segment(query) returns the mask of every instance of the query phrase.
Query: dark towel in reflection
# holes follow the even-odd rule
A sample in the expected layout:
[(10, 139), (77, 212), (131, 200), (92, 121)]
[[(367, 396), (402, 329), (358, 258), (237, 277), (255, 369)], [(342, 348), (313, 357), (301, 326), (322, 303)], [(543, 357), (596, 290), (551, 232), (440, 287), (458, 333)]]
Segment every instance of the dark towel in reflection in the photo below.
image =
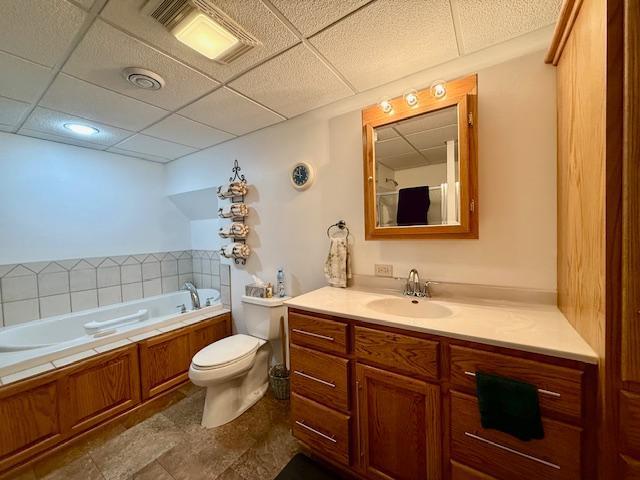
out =
[(430, 205), (429, 190), (428, 186), (419, 186), (421, 187), (406, 188), (400, 189), (398, 193), (397, 225), (401, 226), (422, 225), (428, 224), (427, 217), (427, 213)]

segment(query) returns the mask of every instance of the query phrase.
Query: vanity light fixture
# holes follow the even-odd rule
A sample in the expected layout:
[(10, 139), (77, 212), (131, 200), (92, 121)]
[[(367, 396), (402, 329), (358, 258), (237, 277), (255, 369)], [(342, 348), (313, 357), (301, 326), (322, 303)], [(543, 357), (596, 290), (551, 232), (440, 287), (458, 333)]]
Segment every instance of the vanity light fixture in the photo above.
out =
[(389, 114), (393, 113), (393, 107), (390, 101), (386, 99), (384, 99), (379, 102), (379, 106), (382, 111), (387, 114)]
[(62, 126), (67, 129), (74, 133), (81, 135), (86, 135), (84, 136), (93, 135), (99, 133), (99, 131), (97, 128), (82, 124), (74, 123), (66, 123)]
[(172, 34), (181, 42), (208, 58), (213, 60), (223, 56), (239, 44), (239, 39), (221, 25), (208, 16), (196, 9), (194, 9), (172, 29)]
[(416, 90), (410, 90), (404, 94), (404, 99), (407, 104), (409, 107), (413, 107), (417, 105), (419, 100), (418, 101), (418, 96)]
[(446, 94), (446, 84), (447, 83), (442, 80), (437, 80), (431, 84), (430, 90), (432, 95), (436, 98), (441, 98), (445, 96)]

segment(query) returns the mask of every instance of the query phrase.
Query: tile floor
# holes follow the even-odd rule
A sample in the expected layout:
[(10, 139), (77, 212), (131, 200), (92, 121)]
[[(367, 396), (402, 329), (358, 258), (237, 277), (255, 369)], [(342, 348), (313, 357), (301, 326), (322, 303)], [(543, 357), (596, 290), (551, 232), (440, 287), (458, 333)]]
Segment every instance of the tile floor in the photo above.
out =
[(185, 386), (168, 398), (160, 411), (137, 413), (84, 441), (40, 462), (15, 478), (21, 480), (45, 479), (50, 480), (200, 480), (263, 480), (273, 478), (300, 449), (291, 435), (288, 421), (289, 403), (266, 396), (236, 420), (219, 428), (207, 430), (200, 427), (200, 418), (204, 402), (204, 390), (191, 386)]

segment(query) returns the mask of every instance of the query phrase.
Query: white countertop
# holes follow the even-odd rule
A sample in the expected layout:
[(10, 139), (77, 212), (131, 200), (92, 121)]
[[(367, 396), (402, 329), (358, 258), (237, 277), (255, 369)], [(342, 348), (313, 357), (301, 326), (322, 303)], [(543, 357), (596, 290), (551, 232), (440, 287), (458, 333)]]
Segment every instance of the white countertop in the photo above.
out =
[[(324, 287), (286, 301), (286, 306), (315, 312), (344, 317), (369, 323), (448, 337), (580, 361), (593, 364), (599, 363), (595, 352), (573, 328), (555, 305), (529, 304), (505, 301), (453, 298), (418, 299), (421, 302), (429, 302), (446, 307), (452, 312), (449, 316), (437, 318), (416, 318), (380, 312), (369, 307), (367, 303), (378, 300), (378, 305), (386, 300), (397, 302), (402, 295), (393, 293)], [(412, 299), (406, 298), (408, 304)]]

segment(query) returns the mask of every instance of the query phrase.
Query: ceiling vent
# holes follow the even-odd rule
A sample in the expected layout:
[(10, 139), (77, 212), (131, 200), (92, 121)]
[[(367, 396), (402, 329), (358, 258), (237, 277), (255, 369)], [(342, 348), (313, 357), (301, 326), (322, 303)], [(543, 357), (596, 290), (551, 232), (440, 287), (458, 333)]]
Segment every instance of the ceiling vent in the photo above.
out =
[(145, 69), (134, 67), (128, 67), (123, 70), (123, 75), (128, 82), (138, 88), (149, 90), (159, 90), (165, 85), (164, 79), (154, 72)]
[(235, 37), (237, 41), (235, 45), (213, 60), (223, 64), (229, 64), (254, 48), (262, 45), (260, 41), (248, 32), (209, 0), (149, 0), (142, 11), (149, 15), (171, 32), (195, 12), (200, 12)]

